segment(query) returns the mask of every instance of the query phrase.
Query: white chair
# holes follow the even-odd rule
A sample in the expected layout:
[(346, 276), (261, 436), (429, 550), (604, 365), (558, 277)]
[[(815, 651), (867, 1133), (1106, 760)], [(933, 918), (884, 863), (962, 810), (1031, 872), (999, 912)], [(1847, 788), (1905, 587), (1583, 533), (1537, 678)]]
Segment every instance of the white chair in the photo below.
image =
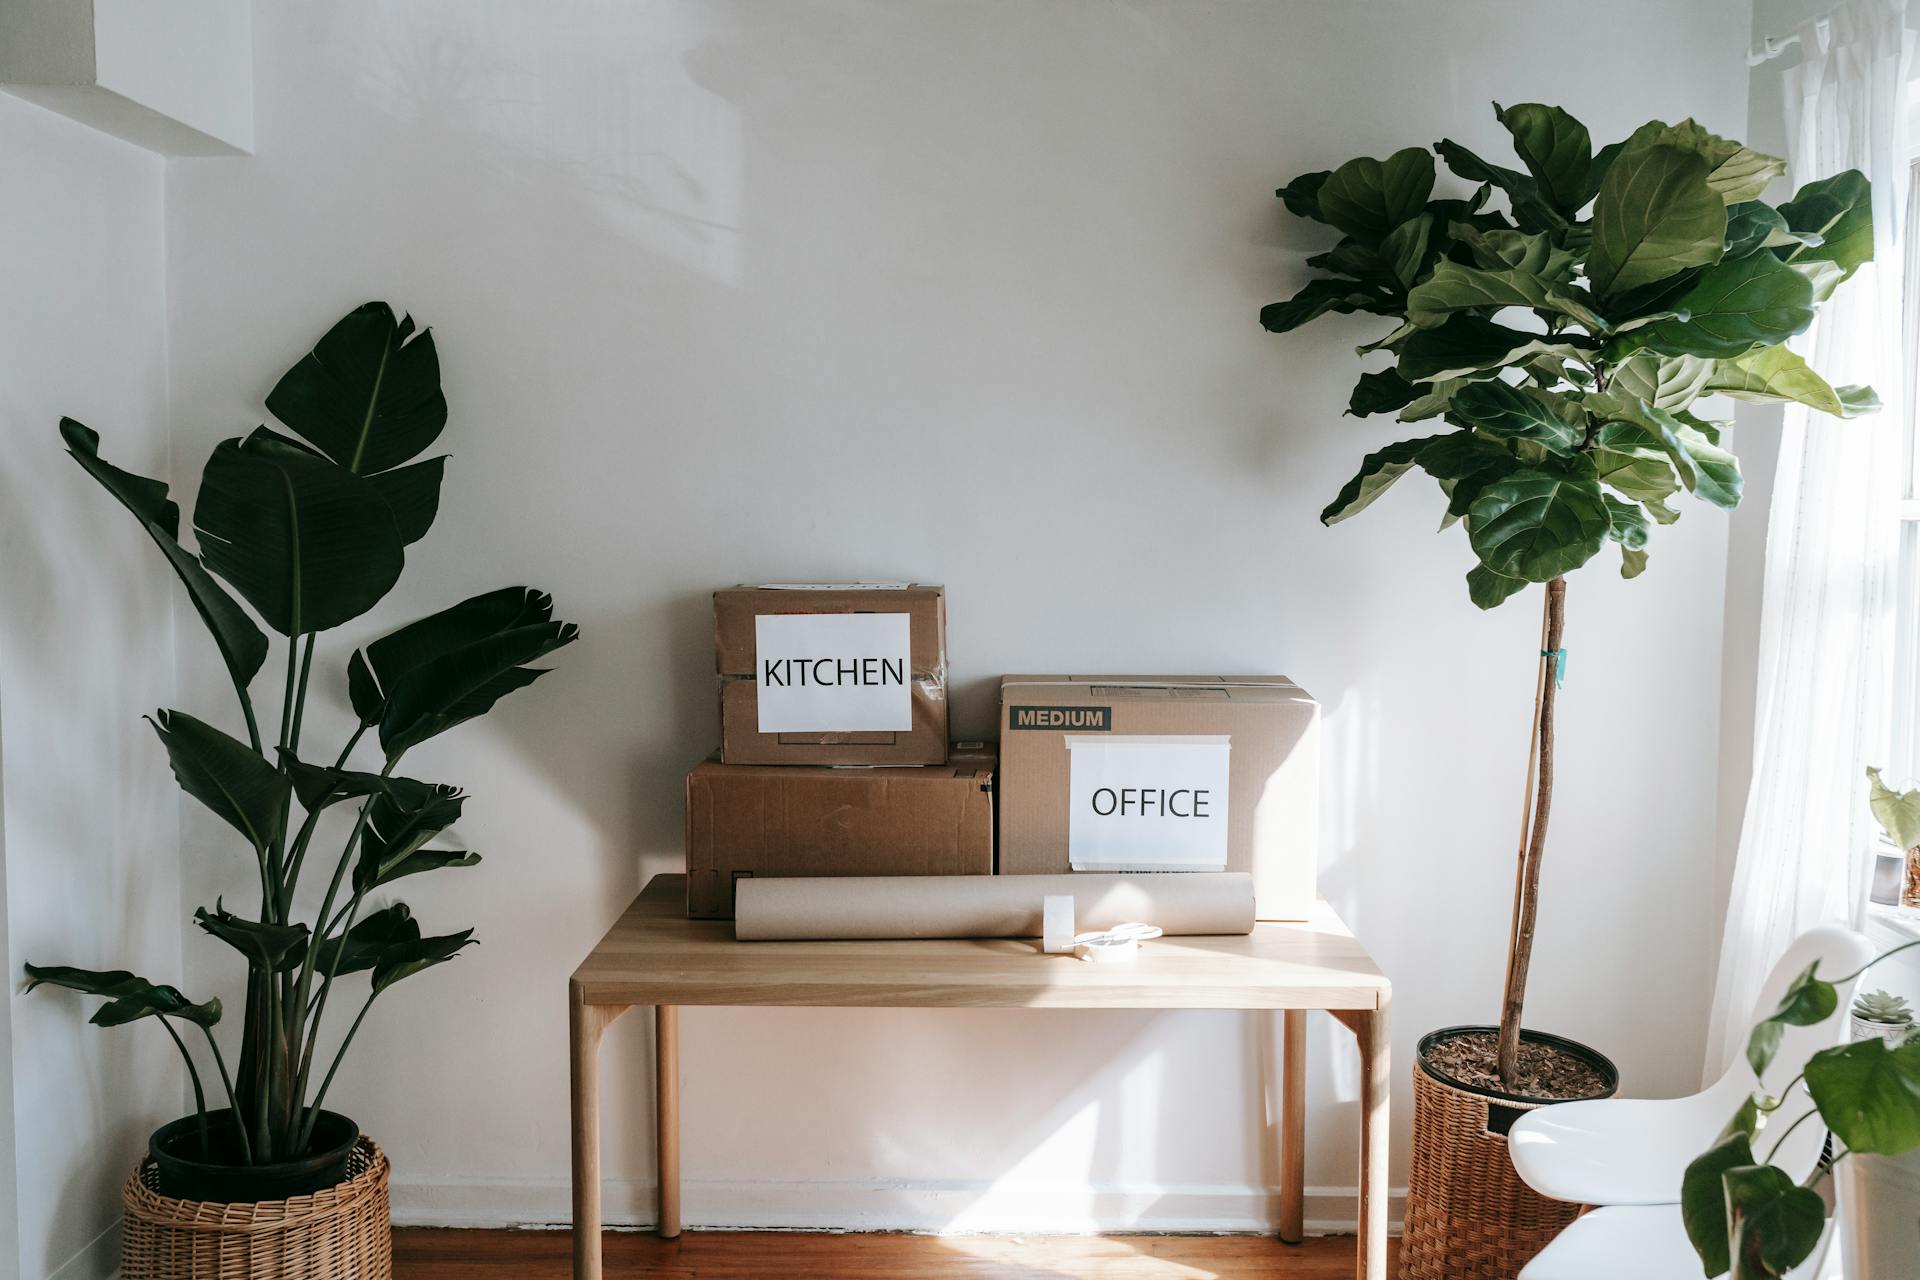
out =
[[(1550, 1198), (1601, 1207), (1577, 1220), (1521, 1272), (1522, 1280), (1575, 1280), (1632, 1274), (1639, 1280), (1697, 1280), (1701, 1270), (1681, 1224), (1678, 1202), (1686, 1165), (1712, 1146), (1743, 1100), (1759, 1087), (1775, 1093), (1794, 1079), (1812, 1054), (1842, 1040), (1855, 983), (1843, 984), (1834, 1014), (1817, 1025), (1787, 1028), (1764, 1080), (1757, 1079), (1742, 1054), (1718, 1081), (1695, 1096), (1666, 1100), (1609, 1099), (1559, 1104), (1534, 1111), (1513, 1123), (1508, 1147), (1518, 1174), (1533, 1188)], [(1819, 976), (1830, 979), (1860, 970), (1875, 954), (1865, 938), (1839, 925), (1822, 925), (1796, 939), (1768, 977), (1749, 1025), (1775, 1012), (1790, 982), (1817, 960)], [(1798, 1180), (1811, 1172), (1824, 1146), (1826, 1131), (1816, 1120), (1796, 1127), (1773, 1155), (1773, 1162)], [(1776, 1136), (1813, 1108), (1803, 1089), (1796, 1089), (1755, 1140), (1759, 1155), (1768, 1155)], [(1825, 1245), (1794, 1274), (1812, 1276)]]

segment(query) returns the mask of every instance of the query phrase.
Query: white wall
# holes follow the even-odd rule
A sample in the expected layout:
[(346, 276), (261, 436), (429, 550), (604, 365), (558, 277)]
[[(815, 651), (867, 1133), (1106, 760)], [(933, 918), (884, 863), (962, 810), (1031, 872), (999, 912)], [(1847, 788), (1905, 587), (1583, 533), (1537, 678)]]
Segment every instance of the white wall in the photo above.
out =
[(178, 803), (162, 750), (138, 717), (174, 697), (172, 578), (138, 525), (65, 456), (55, 426), (63, 413), (95, 425), (115, 462), (152, 475), (168, 469), (162, 161), (149, 153), (25, 102), (0, 94), (0, 153), (8, 157), (0, 208), (9, 304), (0, 309), (0, 420), (9, 448), (0, 483), (0, 820), (4, 822), (6, 966), (13, 1080), (7, 1107), (18, 1150), (0, 1182), (18, 1181), (18, 1247), (0, 1251), (0, 1274), (104, 1276), (117, 1261), (118, 1189), (151, 1128), (180, 1114), (186, 1090), (174, 1049), (156, 1025), (102, 1031), (84, 1024), (94, 1002), (57, 991), (18, 994), (23, 961), (134, 969), (161, 981), (177, 980), (181, 961)]
[[(1467, 550), (1421, 482), (1333, 532), (1315, 514), (1389, 428), (1340, 417), (1371, 323), (1332, 319), (1284, 340), (1260, 332), (1257, 308), (1297, 287), (1324, 236), (1284, 217), (1272, 189), (1298, 172), (1447, 135), (1505, 154), (1487, 99), (1562, 101), (1607, 141), (1652, 115), (1744, 128), (1746, 3), (1612, 5), (1598, 51), (1587, 10), (1570, 4), (1096, 3), (381, 5), (355, 0), (256, 13), (256, 158), (176, 161), (166, 185), (177, 481), (188, 485), (212, 443), (260, 421), (262, 394), (328, 321), (366, 298), (386, 297), (436, 327), (453, 407), (447, 500), (396, 594), (353, 640), (479, 589), (522, 580), (548, 588), (585, 633), (547, 681), (408, 763), (473, 790), (463, 834), (488, 862), (404, 887), (429, 925), (478, 924), (485, 945), (377, 1008), (335, 1096), (391, 1149), (402, 1219), (481, 1222), (566, 1219), (565, 977), (647, 877), (679, 863), (682, 771), (715, 741), (708, 591), (748, 577), (912, 576), (948, 584), (959, 730), (989, 731), (993, 678), (1008, 669), (1285, 670), (1321, 696), (1328, 712), (1324, 889), (1395, 979), (1399, 1077), (1420, 1032), (1496, 1013), (1536, 636), (1533, 596), (1483, 616), (1466, 601)], [(940, 1226), (1250, 1226), (1268, 1221), (1275, 1169), (1254, 1084), (1274, 1053), (1270, 1023), (1232, 1015), (692, 1011), (685, 1017), (687, 1214), (690, 1222)], [(1702, 506), (1659, 537), (1647, 577), (1629, 586), (1598, 565), (1572, 583), (1560, 786), (1530, 1020), (1613, 1053), (1633, 1093), (1679, 1093), (1697, 1080), (1710, 957), (1725, 518)], [(651, 1176), (646, 1020), (617, 1023), (608, 1043), (610, 1217), (645, 1221)], [(1349, 1222), (1356, 1063), (1340, 1032), (1320, 1023), (1312, 1083), (1311, 1217)], [(244, 887), (229, 839), (188, 816), (188, 903)], [(227, 710), (208, 646), (182, 616), (187, 705)], [(343, 647), (323, 656), (317, 741), (341, 727)], [(195, 984), (231, 970), (210, 943), (188, 949)], [(1400, 1087), (1396, 1151), (1411, 1111)]]

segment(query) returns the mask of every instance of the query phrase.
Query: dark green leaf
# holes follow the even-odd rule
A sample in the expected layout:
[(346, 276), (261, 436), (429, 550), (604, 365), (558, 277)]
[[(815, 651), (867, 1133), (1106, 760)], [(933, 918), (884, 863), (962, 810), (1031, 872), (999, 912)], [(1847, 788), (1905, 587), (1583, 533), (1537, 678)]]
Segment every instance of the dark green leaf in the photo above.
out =
[(244, 690), (267, 656), (267, 640), (247, 614), (192, 555), (178, 544), (179, 508), (168, 497), (167, 485), (114, 467), (98, 456), (98, 434), (74, 419), (63, 418), (59, 427), (71, 457), (133, 513), (158, 546), (182, 582), (195, 609), (213, 637), (237, 687)]
[(442, 851), (446, 856), (421, 858), (417, 865), (409, 865), (431, 839), (458, 820), (465, 797), (458, 788), (444, 784), (430, 784), (417, 791), (401, 790), (376, 795), (370, 802), (367, 822), (361, 838), (360, 854), (354, 870), (354, 885), (361, 893), (402, 876), (446, 865), (471, 865), (479, 859), (462, 851)]
[(1487, 486), (1473, 502), (1467, 516), (1469, 539), (1481, 562), (1492, 572), (1543, 583), (1573, 570), (1596, 554), (1606, 539), (1611, 524), (1597, 482), (1533, 470), (1520, 470)]
[(291, 787), (283, 775), (248, 746), (220, 730), (180, 711), (162, 711), (151, 721), (168, 754), (173, 773), (183, 789), (242, 834), (257, 853), (262, 852), (284, 831)]
[(1729, 1212), (1723, 1177), (1730, 1170), (1754, 1166), (1755, 1158), (1748, 1137), (1743, 1133), (1735, 1133), (1723, 1138), (1717, 1145), (1691, 1162), (1686, 1170), (1681, 1187), (1681, 1212), (1686, 1231), (1696, 1253), (1701, 1258), (1705, 1276), (1724, 1276), (1730, 1266)]
[(1329, 220), (1321, 214), (1317, 195), (1321, 187), (1331, 175), (1331, 171), (1323, 170), (1300, 175), (1286, 186), (1276, 190), (1276, 196), (1282, 199), (1288, 211), (1298, 216), (1325, 223)]
[(359, 920), (342, 936), (331, 938), (316, 949), (315, 970), (337, 977), (372, 969), (379, 963), (382, 953), (391, 947), (417, 942), (422, 935), (419, 926), (405, 903), (394, 903)]
[[(1616, 424), (1627, 424), (1625, 431), (1615, 424), (1602, 429), (1599, 442), (1603, 449), (1633, 451), (1651, 446), (1663, 450), (1688, 491), (1725, 510), (1737, 507), (1744, 486), (1736, 458), (1687, 420), (1630, 396), (1609, 394), (1588, 396), (1586, 404), (1593, 413)], [(1596, 459), (1604, 475), (1612, 469), (1607, 462)]]
[(403, 544), (410, 545), (424, 536), (430, 529), (438, 509), (445, 457), (441, 456), (368, 477), (368, 482), (388, 506)]
[(368, 481), (264, 429), (241, 441), (222, 441), (206, 464), (194, 517), (206, 565), (235, 586), (273, 628), (287, 636), (329, 629), (364, 613), (390, 589), (402, 569), (402, 544), (390, 507)]
[(1417, 330), (1406, 337), (1399, 354), (1398, 372), (1409, 381), (1431, 381), (1484, 373), (1545, 353), (1572, 354), (1585, 348), (1565, 340), (1550, 341), (1540, 334), (1508, 328), (1469, 311), (1452, 315), (1438, 328)]
[(1812, 286), (1803, 275), (1786, 266), (1770, 254), (1758, 254), (1711, 267), (1671, 303), (1671, 309), (1688, 317), (1657, 321), (1622, 336), (1618, 345), (1627, 350), (1646, 348), (1672, 355), (1688, 354), (1720, 359), (1734, 359), (1761, 347), (1775, 345), (1803, 331), (1812, 321), (1814, 310)]
[(1394, 303), (1374, 288), (1357, 281), (1334, 278), (1317, 278), (1310, 281), (1290, 299), (1264, 306), (1259, 314), (1262, 326), (1270, 332), (1288, 332), (1330, 311), (1345, 314), (1361, 311), (1376, 314), (1393, 314)]
[(278, 754), (283, 770), (290, 779), (293, 789), (303, 808), (310, 812), (344, 800), (382, 793), (409, 786), (424, 788), (427, 784), (372, 773), (313, 765), (300, 761), (290, 752), (280, 749)]
[(1468, 431), (1460, 431), (1437, 438), (1420, 451), (1418, 461), (1423, 470), (1442, 484), (1449, 496), (1449, 516), (1458, 518), (1465, 515), (1474, 501), (1488, 485), (1515, 472), (1520, 465), (1508, 448), (1487, 437)]
[(1529, 585), (1524, 579), (1516, 578), (1497, 573), (1481, 564), (1476, 564), (1466, 575), (1471, 601), (1482, 610), (1492, 609)]
[(1537, 182), (1529, 175), (1510, 169), (1490, 164), (1465, 147), (1449, 139), (1444, 139), (1433, 146), (1452, 172), (1468, 181), (1490, 183), (1504, 191), (1522, 229), (1533, 231), (1559, 230), (1566, 226), (1566, 220), (1543, 194)]
[(1322, 523), (1331, 526), (1363, 510), (1404, 474), (1415, 467), (1417, 458), (1422, 448), (1443, 437), (1433, 436), (1398, 442), (1366, 456), (1359, 471), (1341, 490), (1333, 502), (1324, 509), (1320, 517)]
[(1628, 550), (1638, 551), (1646, 546), (1650, 535), (1650, 531), (1645, 512), (1637, 503), (1625, 501), (1610, 495), (1603, 495), (1609, 518), (1608, 536)]
[(1582, 433), (1555, 412), (1543, 397), (1496, 380), (1468, 384), (1460, 388), (1451, 402), (1454, 412), (1470, 421), (1475, 427), (1497, 436), (1535, 441), (1554, 453), (1567, 453), (1582, 441)]
[(196, 909), (194, 917), (202, 930), (223, 941), (266, 969), (282, 971), (292, 968), (304, 958), (309, 932), (305, 924), (287, 925), (255, 921), (234, 915), (217, 902), (214, 912), (208, 912), (204, 907)]
[(1812, 1026), (1831, 1016), (1837, 1007), (1837, 993), (1832, 983), (1819, 979), (1815, 975), (1818, 965), (1817, 961), (1804, 970), (1790, 983), (1774, 1013), (1755, 1027), (1749, 1038), (1747, 1060), (1756, 1076), (1764, 1080), (1778, 1047), (1784, 1026)]
[(110, 1002), (98, 1009), (89, 1021), (98, 1026), (118, 1026), (142, 1017), (160, 1015), (181, 1018), (207, 1028), (219, 1023), (222, 1006), (217, 998), (196, 1004), (171, 985), (157, 984), (124, 970), (94, 971), (62, 966), (38, 966), (28, 962), (24, 967), (28, 979), (26, 991), (45, 984), (107, 998)]
[(1401, 378), (1397, 371), (1390, 369), (1382, 372), (1363, 373), (1349, 397), (1348, 412), (1351, 416), (1363, 417), (1382, 412), (1394, 412), (1409, 405), (1421, 394), (1422, 388)]
[(437, 354), (430, 330), (415, 333), (410, 316), (397, 320), (386, 302), (369, 302), (338, 321), (300, 361), (283, 376), (266, 400), (271, 413), (351, 473), (366, 475), (396, 467), (421, 453), (437, 438), (446, 423), (447, 407), (441, 388)]
[(1553, 284), (1517, 270), (1487, 271), (1446, 260), (1437, 265), (1431, 277), (1408, 293), (1407, 314), (1409, 321), (1422, 328), (1435, 328), (1456, 312), (1468, 310), (1496, 310), (1507, 307), (1524, 307), (1565, 316), (1596, 334), (1610, 333), (1610, 326), (1569, 286)]
[(1806, 1084), (1826, 1124), (1850, 1151), (1899, 1156), (1920, 1147), (1920, 1040), (1909, 1040), (1892, 1049), (1878, 1036), (1817, 1052), (1806, 1065)]
[(373, 991), (378, 994), (400, 980), (452, 959), (467, 945), (476, 945), (471, 928), (455, 934), (423, 938), (390, 946), (382, 954), (374, 972), (372, 981)]
[(1587, 179), (1592, 160), (1591, 139), (1587, 128), (1559, 107), (1527, 103), (1504, 109), (1495, 103), (1496, 116), (1512, 135), (1515, 149), (1544, 194), (1563, 214), (1574, 215), (1588, 198)]
[(1762, 249), (1801, 243), (1789, 232), (1782, 214), (1760, 201), (1746, 201), (1729, 206), (1723, 261), (1738, 260)]
[(1548, 283), (1563, 284), (1569, 280), (1575, 259), (1573, 254), (1555, 245), (1552, 237), (1546, 234), (1497, 229), (1485, 230), (1454, 223), (1448, 230), (1454, 239), (1467, 246), (1476, 266), (1488, 271), (1518, 271)]
[(1317, 203), (1324, 218), (1343, 231), (1368, 243), (1379, 244), (1393, 229), (1422, 211), (1435, 183), (1433, 157), (1422, 148), (1406, 148), (1382, 161), (1365, 156), (1347, 162), (1332, 172), (1317, 191)]
[(1784, 1276), (1812, 1254), (1826, 1226), (1826, 1205), (1817, 1192), (1799, 1185), (1783, 1171), (1769, 1164), (1726, 1169), (1721, 1176), (1729, 1223), (1729, 1254), (1732, 1261), (1731, 1280), (1766, 1280)]
[(1429, 246), (1435, 220), (1431, 213), (1420, 213), (1395, 228), (1382, 243), (1381, 252), (1390, 270), (1393, 280), (1402, 287), (1409, 287), (1424, 274), (1430, 256)]
[(1653, 145), (1625, 152), (1613, 161), (1601, 183), (1593, 214), (1593, 241), (1586, 263), (1588, 280), (1600, 298), (1611, 298), (1675, 274), (1687, 268), (1715, 262), (1723, 250), (1727, 218), (1725, 203), (1707, 184), (1707, 164), (1699, 156), (1669, 145)]
[(1794, 262), (1832, 262), (1840, 271), (1839, 280), (1850, 277), (1859, 266), (1872, 259), (1874, 250), (1870, 183), (1858, 170), (1850, 170), (1833, 177), (1805, 184), (1779, 211), (1791, 230), (1816, 234), (1821, 243), (1782, 249), (1777, 252)]

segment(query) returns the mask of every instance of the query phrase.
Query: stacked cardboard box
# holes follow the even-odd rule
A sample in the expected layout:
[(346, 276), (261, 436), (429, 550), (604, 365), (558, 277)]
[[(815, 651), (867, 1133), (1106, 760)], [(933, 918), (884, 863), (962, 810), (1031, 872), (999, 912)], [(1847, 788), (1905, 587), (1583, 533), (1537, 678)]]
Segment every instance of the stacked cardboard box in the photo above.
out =
[(725, 589), (714, 595), (716, 652), (722, 727), (720, 758), (699, 764), (686, 778), (689, 914), (724, 919), (732, 916), (734, 883), (743, 876), (831, 876), (992, 874), (994, 752), (984, 744), (964, 744), (949, 757), (946, 685), (945, 601), (942, 587), (918, 584), (773, 584)]

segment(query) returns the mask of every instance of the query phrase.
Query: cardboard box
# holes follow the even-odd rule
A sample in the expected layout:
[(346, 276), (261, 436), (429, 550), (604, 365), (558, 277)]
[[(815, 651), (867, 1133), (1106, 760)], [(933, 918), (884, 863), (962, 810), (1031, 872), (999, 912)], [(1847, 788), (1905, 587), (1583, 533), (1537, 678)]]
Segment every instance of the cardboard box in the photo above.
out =
[(920, 584), (773, 584), (715, 591), (716, 668), (721, 682), (722, 759), (729, 764), (940, 764), (946, 760), (948, 727), (944, 590)]
[(742, 766), (710, 760), (695, 767), (687, 777), (688, 912), (695, 918), (731, 918), (736, 879), (749, 876), (811, 877), (917, 875), (991, 875), (993, 868), (993, 799), (995, 759), (990, 745), (958, 744), (946, 765), (866, 768)]
[(1073, 871), (1245, 871), (1254, 874), (1257, 917), (1266, 920), (1303, 919), (1316, 898), (1319, 707), (1307, 693), (1284, 677), (1160, 676), (1008, 676), (1002, 680), (999, 803), (999, 871), (1003, 874), (1055, 874)]

